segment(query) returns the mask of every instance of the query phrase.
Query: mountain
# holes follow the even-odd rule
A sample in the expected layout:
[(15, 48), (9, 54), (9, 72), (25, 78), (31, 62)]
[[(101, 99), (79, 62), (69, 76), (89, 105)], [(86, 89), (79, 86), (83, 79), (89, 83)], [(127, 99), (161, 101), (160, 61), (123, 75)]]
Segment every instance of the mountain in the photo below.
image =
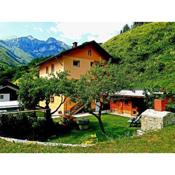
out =
[(4, 66), (9, 66), (24, 65), (30, 62), (34, 59), (39, 58), (45, 58), (43, 57), (53, 56), (61, 52), (61, 51), (69, 49), (69, 46), (64, 43), (61, 41), (59, 41), (54, 38), (49, 38), (45, 41), (43, 40), (39, 40), (30, 36), (26, 36), (28, 37), (22, 37), (6, 40), (0, 40), (0, 63), (1, 67)]
[(2, 69), (6, 69), (7, 67), (16, 66), (22, 64), (24, 64), (25, 63), (23, 59), (17, 56), (10, 50), (8, 48), (4, 43), (3, 41), (0, 41), (0, 70)]
[(131, 77), (134, 77), (133, 85), (135, 88), (139, 88), (154, 87), (167, 89), (171, 90), (175, 89), (175, 83), (174, 79), (175, 75), (175, 22), (169, 22), (163, 23), (153, 22), (155, 23), (150, 23), (139, 26), (132, 29), (124, 33), (118, 35), (112, 38), (106, 42), (102, 45), (113, 57), (118, 64), (120, 70), (125, 70), (127, 74), (131, 75)]
[[(19, 56), (22, 53), (15, 49), (20, 49), (21, 52), (21, 50), (26, 54), (25, 56), (29, 58), (38, 58), (52, 56), (57, 54), (64, 50), (70, 49), (68, 48), (70, 47), (61, 41), (59, 41), (54, 38), (49, 38), (45, 41), (43, 40), (39, 40), (30, 36), (26, 36), (28, 37), (23, 37), (7, 40), (4, 41), (7, 46), (11, 49), (13, 53)], [(23, 56), (23, 53), (22, 54)]]

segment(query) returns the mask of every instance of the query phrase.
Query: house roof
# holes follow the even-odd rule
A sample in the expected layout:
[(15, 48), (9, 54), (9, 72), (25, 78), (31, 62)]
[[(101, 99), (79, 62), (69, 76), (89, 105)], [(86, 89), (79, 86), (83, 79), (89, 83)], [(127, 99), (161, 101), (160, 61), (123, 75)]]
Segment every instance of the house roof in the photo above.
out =
[(143, 97), (144, 98), (145, 97), (145, 93), (144, 90), (122, 90), (120, 91), (115, 93), (115, 95), (120, 96), (125, 96), (128, 97), (126, 96), (131, 97)]
[(0, 86), (0, 90), (5, 88), (8, 87), (15, 90), (16, 91), (20, 88), (16, 85), (8, 81), (5, 81), (1, 83)]
[(19, 108), (19, 102), (17, 101), (7, 101), (3, 102), (0, 102), (0, 110), (3, 109), (15, 108)]
[(89, 41), (91, 42), (86, 42), (81, 45), (78, 46), (67, 50), (62, 52), (59, 54), (49, 58), (50, 59), (45, 60), (38, 64), (38, 65), (42, 65), (44, 63), (48, 61), (53, 60), (60, 57), (70, 53), (75, 50), (81, 49), (85, 47), (86, 46), (91, 45), (96, 48), (96, 50), (106, 57), (111, 58), (113, 57), (99, 45), (99, 44), (94, 41)]

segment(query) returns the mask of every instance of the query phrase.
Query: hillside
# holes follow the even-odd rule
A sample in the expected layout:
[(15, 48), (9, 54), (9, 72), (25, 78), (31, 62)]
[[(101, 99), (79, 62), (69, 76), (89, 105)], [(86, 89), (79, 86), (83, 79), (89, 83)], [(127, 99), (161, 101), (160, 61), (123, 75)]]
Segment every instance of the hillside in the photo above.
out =
[(156, 87), (163, 87), (169, 89), (173, 89), (175, 86), (175, 80), (174, 82), (175, 73), (175, 23), (166, 22), (168, 23), (151, 23), (140, 26), (130, 30), (129, 31), (116, 36), (104, 43), (103, 46), (114, 58), (119, 64), (119, 68), (126, 70), (126, 73), (130, 74), (133, 77), (135, 77), (133, 84), (135, 88)]
[(22, 59), (18, 57), (12, 52), (4, 46), (4, 45), (0, 40), (0, 68), (1, 70), (7, 68), (7, 67), (16, 66), (22, 64)]

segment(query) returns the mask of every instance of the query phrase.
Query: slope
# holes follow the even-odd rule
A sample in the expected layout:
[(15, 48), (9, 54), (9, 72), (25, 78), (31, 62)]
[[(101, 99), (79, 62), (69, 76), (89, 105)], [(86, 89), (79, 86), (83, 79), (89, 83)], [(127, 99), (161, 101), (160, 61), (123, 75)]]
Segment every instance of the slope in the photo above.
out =
[(131, 74), (131, 77), (135, 77), (133, 80), (133, 86), (136, 88), (147, 88), (145, 87), (153, 88), (151, 87), (163, 88), (171, 90), (175, 89), (175, 83), (174, 79), (175, 75), (175, 23), (167, 22), (168, 23), (163, 23), (151, 23), (142, 25), (122, 34), (116, 36), (104, 43), (103, 46), (114, 58), (119, 64), (119, 68), (126, 70), (126, 73)]

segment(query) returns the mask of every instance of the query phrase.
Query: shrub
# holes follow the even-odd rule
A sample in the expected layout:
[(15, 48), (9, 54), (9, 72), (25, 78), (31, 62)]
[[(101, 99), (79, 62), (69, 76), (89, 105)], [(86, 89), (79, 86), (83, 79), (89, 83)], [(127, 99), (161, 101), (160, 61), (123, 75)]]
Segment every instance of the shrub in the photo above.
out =
[(171, 112), (175, 112), (175, 104), (170, 100), (169, 100), (167, 105), (166, 106), (166, 110)]
[(70, 115), (63, 115), (62, 118), (62, 122), (64, 126), (65, 127), (70, 130), (75, 128), (78, 129), (78, 126), (76, 122), (76, 118)]
[(33, 113), (22, 113), (18, 112), (20, 113), (12, 113), (4, 114), (0, 114), (0, 129), (5, 135), (20, 138), (26, 138), (26, 136), (29, 136), (32, 130), (32, 123), (37, 120), (35, 114)]
[(70, 130), (71, 127), (68, 125), (61, 125), (57, 123), (54, 123), (52, 119), (50, 120), (48, 120), (44, 118), (37, 118), (34, 112), (17, 112), (19, 113), (14, 113), (0, 114), (0, 129), (1, 133), (5, 136), (23, 139), (36, 140), (42, 140), (42, 141), (47, 139), (51, 136), (53, 135), (62, 134)]
[(39, 118), (37, 121), (33, 122), (32, 127), (32, 139), (37, 140), (35, 139), (40, 140), (46, 140), (47, 138), (55, 133), (55, 126), (53, 122), (51, 121), (49, 121), (44, 118)]

